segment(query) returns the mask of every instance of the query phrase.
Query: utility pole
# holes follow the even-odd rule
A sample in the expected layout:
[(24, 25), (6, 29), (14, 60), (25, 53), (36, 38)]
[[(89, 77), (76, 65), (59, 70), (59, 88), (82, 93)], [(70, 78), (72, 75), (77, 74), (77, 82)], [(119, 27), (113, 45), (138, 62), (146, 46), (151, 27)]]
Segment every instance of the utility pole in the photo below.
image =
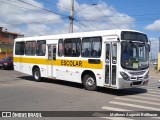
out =
[(74, 13), (74, 0), (71, 0), (71, 7), (69, 19), (70, 21), (69, 33), (73, 33), (73, 27)]

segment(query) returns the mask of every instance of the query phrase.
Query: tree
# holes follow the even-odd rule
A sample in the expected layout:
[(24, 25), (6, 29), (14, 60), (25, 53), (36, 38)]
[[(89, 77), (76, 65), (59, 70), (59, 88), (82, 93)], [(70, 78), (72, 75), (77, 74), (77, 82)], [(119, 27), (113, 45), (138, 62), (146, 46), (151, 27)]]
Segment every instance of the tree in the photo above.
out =
[(6, 58), (7, 57), (9, 52), (13, 52), (13, 50), (9, 48), (4, 48), (1, 50), (3, 51), (1, 52), (6, 54)]

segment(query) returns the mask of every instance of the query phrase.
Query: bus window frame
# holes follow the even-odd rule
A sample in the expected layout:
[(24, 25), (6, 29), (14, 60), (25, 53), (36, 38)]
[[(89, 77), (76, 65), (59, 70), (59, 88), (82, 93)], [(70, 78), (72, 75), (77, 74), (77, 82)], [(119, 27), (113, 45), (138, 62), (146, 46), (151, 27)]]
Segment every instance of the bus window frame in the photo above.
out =
[[(37, 42), (32, 40), (33, 41), (26, 41), (25, 44), (25, 55), (28, 56), (36, 56), (36, 48), (35, 46), (35, 51), (34, 55), (28, 54), (30, 55), (26, 54), (26, 43), (29, 42), (35, 42), (33, 43), (37, 44)], [(37, 46), (37, 45), (36, 44), (36, 46)]]
[[(17, 55), (25, 55), (25, 41), (16, 41), (15, 44), (15, 49), (14, 54)], [(17, 49), (16, 44), (19, 43), (23, 43), (24, 47), (23, 46), (24, 50), (23, 48), (23, 54), (16, 54), (16, 47)]]
[[(84, 58), (100, 58), (102, 55), (102, 37), (101, 36), (98, 36), (94, 37), (86, 37), (82, 38), (81, 47), (81, 56)], [(100, 43), (101, 47), (101, 51), (99, 56), (97, 56), (97, 57), (92, 55), (91, 57), (91, 53), (90, 52), (90, 56), (84, 56), (82, 51), (83, 51), (84, 48), (82, 47), (83, 45), (83, 40), (85, 39), (89, 39), (87, 38), (100, 38), (100, 41), (101, 45)], [(88, 40), (90, 41), (90, 45), (88, 45), (92, 47), (90, 48), (93, 49), (93, 47), (92, 43), (96, 41), (93, 41), (92, 39)], [(82, 48), (83, 48), (83, 49), (82, 50)], [(92, 51), (91, 50), (91, 52), (92, 52)]]
[[(36, 47), (36, 56), (46, 56), (47, 48), (46, 44), (47, 46), (46, 41), (47, 40), (39, 40), (37, 41), (36, 42), (37, 46)], [(43, 55), (39, 55), (37, 54), (38, 42), (42, 42), (40, 41), (45, 41), (45, 54)]]
[[(64, 56), (64, 40), (63, 39), (59, 39), (58, 42), (58, 57), (60, 57)], [(62, 43), (62, 54), (60, 56), (60, 52), (59, 45), (60, 43)], [(61, 41), (63, 42), (60, 42)]]
[[(81, 49), (82, 43), (81, 38), (66, 38), (68, 39), (64, 39), (63, 42), (63, 53), (64, 57), (80, 57), (81, 55)], [(80, 45), (79, 55), (77, 55), (77, 56), (72, 54), (70, 55), (65, 55), (65, 43), (68, 43), (64, 41), (71, 41), (71, 49), (73, 52), (73, 43), (79, 43)], [(78, 40), (78, 42), (74, 42), (77, 41)]]

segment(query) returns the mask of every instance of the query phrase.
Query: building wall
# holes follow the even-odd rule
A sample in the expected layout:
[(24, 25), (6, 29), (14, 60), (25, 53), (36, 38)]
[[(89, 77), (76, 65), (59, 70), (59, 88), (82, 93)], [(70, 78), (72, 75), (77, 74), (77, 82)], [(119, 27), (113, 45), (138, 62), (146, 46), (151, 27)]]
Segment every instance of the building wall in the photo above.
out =
[[(4, 31), (3, 27), (0, 27), (0, 48), (1, 52), (2, 52), (0, 55), (0, 58), (4, 58), (6, 56), (5, 52), (10, 53), (8, 54), (12, 56), (12, 55), (13, 54), (8, 52), (13, 52), (13, 49), (14, 39), (18, 37), (23, 37), (25, 36), (17, 33), (11, 32), (9, 32), (5, 29)], [(4, 52), (4, 54), (2, 54), (3, 52)]]
[(7, 56), (8, 56), (12, 57), (13, 55), (13, 53), (11, 52), (9, 53), (5, 54), (7, 53), (0, 53), (0, 60), (6, 57)]
[(3, 32), (1, 32), (0, 35), (0, 43), (3, 44), (13, 45), (14, 41), (14, 40), (17, 36), (17, 35), (9, 33)]
[(158, 65), (157, 70), (160, 70), (160, 52), (158, 55)]

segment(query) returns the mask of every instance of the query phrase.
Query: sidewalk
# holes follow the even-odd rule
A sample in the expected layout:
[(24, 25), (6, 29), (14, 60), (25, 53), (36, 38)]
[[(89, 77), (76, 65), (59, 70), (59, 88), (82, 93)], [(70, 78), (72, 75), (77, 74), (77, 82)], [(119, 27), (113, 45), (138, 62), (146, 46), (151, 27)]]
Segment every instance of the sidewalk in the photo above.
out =
[(160, 71), (155, 70), (154, 67), (150, 67), (149, 70), (149, 75), (152, 79), (153, 78), (160, 80)]

